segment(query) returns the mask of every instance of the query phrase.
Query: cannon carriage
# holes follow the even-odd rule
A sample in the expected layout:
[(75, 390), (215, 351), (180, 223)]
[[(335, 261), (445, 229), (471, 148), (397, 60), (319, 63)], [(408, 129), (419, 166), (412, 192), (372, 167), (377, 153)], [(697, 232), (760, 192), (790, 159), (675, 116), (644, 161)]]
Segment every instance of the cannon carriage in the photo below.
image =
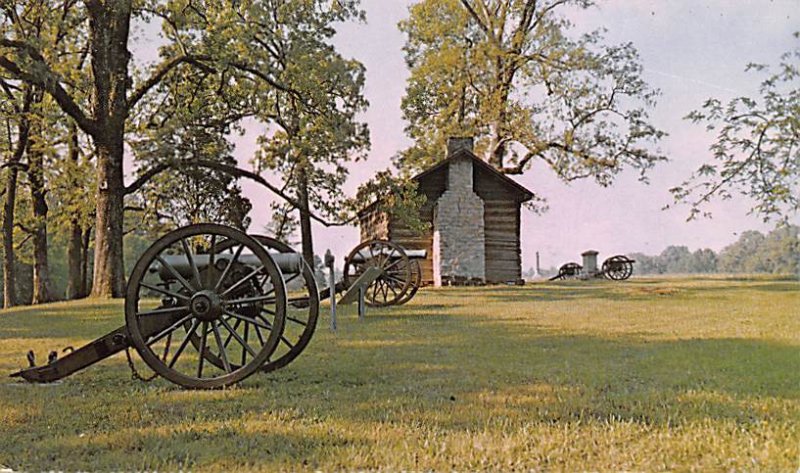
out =
[[(134, 266), (128, 282), (125, 298), (125, 325), (60, 358), (52, 352), (46, 365), (36, 366), (32, 351), (28, 356), (30, 367), (11, 375), (32, 382), (51, 382), (61, 379), (115, 354), (133, 348), (156, 374), (180, 386), (191, 389), (213, 389), (234, 385), (258, 371), (273, 371), (288, 365), (308, 346), (317, 325), (321, 300), (348, 289), (368, 267), (376, 276), (365, 283), (366, 303), (375, 306), (404, 304), (412, 298), (420, 284), (418, 255), (390, 242), (374, 241), (359, 245), (345, 260), (345, 279), (332, 291), (319, 291), (314, 270), (290, 247), (269, 237), (245, 234), (232, 228), (215, 224), (198, 224), (178, 229), (166, 234), (147, 249)], [(129, 354), (127, 360), (136, 374)]]
[(582, 253), (583, 261), (583, 265), (573, 262), (566, 263), (560, 267), (557, 274), (549, 279), (549, 281), (571, 279), (582, 279), (603, 278), (616, 281), (621, 281), (629, 279), (633, 273), (633, 266), (635, 261), (624, 255), (617, 255), (607, 258), (598, 270), (597, 259), (598, 252), (590, 250)]

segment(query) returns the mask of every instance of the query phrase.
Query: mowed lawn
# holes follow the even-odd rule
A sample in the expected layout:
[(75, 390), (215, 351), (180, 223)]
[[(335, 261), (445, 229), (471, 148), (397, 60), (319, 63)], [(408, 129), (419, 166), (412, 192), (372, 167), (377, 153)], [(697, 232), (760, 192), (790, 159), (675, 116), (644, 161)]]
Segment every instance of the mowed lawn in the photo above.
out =
[(682, 279), (540, 283), (519, 287), (423, 289), (408, 306), (372, 311), (359, 323), (351, 307), (342, 312), (338, 334), (329, 332), (327, 312), (309, 348), (294, 364), (274, 374), (257, 374), (234, 389), (210, 392), (187, 392), (160, 379), (148, 384), (132, 380), (122, 353), (54, 385), (25, 385), (4, 377), (25, 363), (25, 352), (33, 348), (42, 359), (50, 349), (83, 344), (123, 323), (121, 301), (64, 303), (0, 312), (0, 464), (15, 470), (373, 470), (505, 470), (518, 469), (595, 470), (708, 470), (795, 471), (800, 467), (800, 283), (789, 279)]

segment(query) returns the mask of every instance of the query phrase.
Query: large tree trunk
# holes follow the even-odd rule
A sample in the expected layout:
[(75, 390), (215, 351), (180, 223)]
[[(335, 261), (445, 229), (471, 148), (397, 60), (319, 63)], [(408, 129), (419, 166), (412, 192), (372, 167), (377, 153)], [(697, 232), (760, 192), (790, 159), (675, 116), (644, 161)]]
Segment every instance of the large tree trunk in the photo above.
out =
[(489, 163), (498, 170), (500, 171), (504, 168), (507, 151), (507, 141), (509, 137), (508, 122), (508, 113), (507, 109), (514, 76), (514, 71), (513, 67), (504, 56), (498, 56), (495, 65), (497, 69), (495, 73), (497, 85), (496, 89), (492, 95), (493, 104), (497, 107), (496, 115), (490, 123), (490, 134)]
[(300, 205), (299, 211), (300, 215), (300, 223), (302, 247), (302, 251), (303, 257), (310, 267), (314, 268), (314, 256), (312, 230), (311, 224), (309, 200), (308, 187), (308, 177), (304, 166), (300, 168), (298, 176), (298, 202)]
[(509, 92), (505, 89), (498, 92), (499, 98), (498, 103), (503, 104), (497, 112), (497, 116), (490, 124), (489, 164), (499, 171), (503, 170), (505, 163), (507, 140), (506, 122), (507, 118), (507, 114), (505, 108), (505, 103), (508, 99)]
[[(43, 153), (35, 139), (31, 140), (28, 147), (28, 178), (31, 197), (34, 226), (32, 238), (34, 251), (32, 304), (38, 304), (53, 301), (53, 292), (51, 286), (49, 271), (47, 231), (47, 218), (49, 209), (46, 201), (45, 192), (44, 165)], [(42, 128), (37, 122), (33, 131), (34, 136), (41, 140)]]
[(16, 263), (14, 243), (14, 227), (17, 187), (19, 170), (18, 166), (28, 145), (30, 128), (30, 124), (28, 115), (32, 102), (32, 94), (31, 90), (26, 90), (22, 110), (22, 114), (19, 118), (17, 141), (15, 149), (10, 159), (6, 179), (6, 192), (3, 207), (2, 225), (4, 256), (3, 264), (4, 290), (3, 308), (8, 308), (17, 304), (17, 286)]
[(98, 175), (98, 186), (96, 198), (97, 210), (95, 233), (95, 246), (92, 297), (123, 297), (125, 290), (125, 279), (123, 257), (123, 207), (124, 187), (122, 161), (122, 139), (115, 144), (101, 143), (96, 144)]
[(95, 251), (92, 295), (96, 297), (123, 297), (125, 288), (123, 257), (123, 201), (124, 195), (123, 154), (125, 123), (128, 115), (127, 92), (129, 85), (128, 67), (131, 55), (127, 48), (131, 13), (131, 0), (94, 0), (87, 3), (90, 20), (91, 63), (94, 81), (93, 114), (98, 130), (93, 138), (96, 152), (98, 185), (96, 201), (97, 209), (95, 232)]

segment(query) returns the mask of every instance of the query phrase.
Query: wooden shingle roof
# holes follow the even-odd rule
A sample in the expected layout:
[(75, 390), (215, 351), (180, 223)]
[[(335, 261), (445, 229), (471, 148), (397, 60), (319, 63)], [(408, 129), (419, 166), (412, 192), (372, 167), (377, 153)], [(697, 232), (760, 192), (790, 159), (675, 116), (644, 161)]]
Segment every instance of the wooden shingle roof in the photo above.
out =
[(463, 148), (452, 153), (445, 159), (437, 163), (431, 167), (414, 176), (412, 180), (419, 181), (441, 169), (456, 159), (465, 157), (471, 160), (473, 164), (486, 171), (495, 178), (499, 180), (501, 184), (508, 188), (511, 192), (519, 195), (519, 202), (525, 202), (534, 198), (534, 193), (504, 174), (499, 171), (494, 167), (483, 160), (468, 149)]

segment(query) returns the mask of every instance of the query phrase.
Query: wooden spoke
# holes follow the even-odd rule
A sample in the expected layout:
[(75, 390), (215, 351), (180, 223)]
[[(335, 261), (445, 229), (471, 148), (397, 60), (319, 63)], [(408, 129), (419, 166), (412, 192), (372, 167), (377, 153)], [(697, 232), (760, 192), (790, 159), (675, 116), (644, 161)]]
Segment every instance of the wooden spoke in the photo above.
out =
[(144, 317), (157, 315), (161, 315), (175, 313), (189, 313), (189, 308), (185, 306), (180, 306), (178, 307), (174, 307), (160, 308), (148, 311), (142, 312), (137, 313), (137, 316)]
[(249, 280), (261, 272), (264, 268), (263, 266), (259, 266), (259, 267), (253, 270), (246, 276), (231, 286), (226, 289), (221, 295), (223, 297)]
[(199, 270), (195, 262), (194, 257), (190, 248), (185, 239), (181, 239), (180, 241), (190, 266), (195, 281), (202, 287), (202, 279), (201, 281)]
[(193, 319), (191, 327), (187, 331), (187, 335), (181, 343), (179, 347), (175, 352), (172, 359), (168, 365), (171, 369), (175, 364), (180, 356), (183, 352), (190, 341), (192, 336), (196, 330), (199, 325), (199, 319)]
[(236, 251), (233, 257), (229, 260), (228, 260), (225, 268), (219, 278), (214, 288), (215, 291), (219, 291), (220, 287), (225, 279), (228, 273), (238, 259), (244, 249), (244, 245), (240, 245)]
[(224, 367), (225, 371), (229, 373), (232, 372), (232, 368), (227, 356), (227, 352), (223, 344), (220, 332), (216, 324), (212, 320), (211, 325), (216, 343), (218, 347), (220, 356), (222, 360)]
[(216, 234), (212, 234), (210, 243), (209, 252), (209, 270), (207, 271), (207, 275), (206, 280), (204, 285), (207, 286), (211, 285), (214, 272), (211, 268), (215, 268), (216, 256)]
[[(222, 318), (218, 321), (229, 331), (231, 336), (249, 353), (254, 357), (257, 356), (257, 352), (237, 333), (235, 328), (233, 328)], [(247, 324), (244, 325), (247, 327)]]
[(157, 255), (156, 258), (159, 263), (169, 271), (176, 280), (188, 290), (191, 292), (196, 292), (196, 288), (183, 278), (178, 271), (161, 256), (162, 255)]
[(293, 349), (294, 347), (294, 346), (286, 337), (282, 335), (280, 338), (283, 343), (289, 347), (289, 349)]
[(263, 328), (268, 330), (272, 329), (271, 325), (260, 322), (255, 319), (239, 314), (227, 310), (223, 311), (228, 315), (232, 317), (254, 325), (254, 326)]
[(183, 317), (158, 334), (152, 337), (147, 341), (148, 345), (152, 345), (156, 343), (182, 326), (186, 322), (190, 320), (193, 316), (190, 314)]
[[(244, 328), (244, 335), (243, 339), (246, 344), (249, 340), (249, 329), (250, 325), (245, 323)], [(246, 361), (246, 353), (247, 352), (243, 351), (242, 352), (241, 364), (244, 365)], [(257, 355), (252, 355), (255, 356)]]
[(289, 316), (287, 316), (286, 319), (295, 323), (303, 326), (307, 326), (308, 324), (308, 323), (293, 317)]
[(261, 296), (248, 297), (244, 298), (225, 301), (223, 303), (224, 306), (228, 306), (242, 304), (251, 304), (255, 302), (274, 302), (275, 298), (274, 295), (259, 295)]
[(207, 343), (208, 327), (209, 321), (202, 321), (201, 335), (200, 346), (198, 350), (199, 354), (200, 354), (199, 358), (198, 365), (197, 377), (202, 379), (202, 373), (205, 356), (206, 347)]
[[(236, 331), (242, 322), (241, 320), (237, 319), (233, 327), (233, 330), (228, 329), (230, 333), (229, 334), (226, 338), (224, 344), (227, 347), (229, 343), (233, 337), (233, 333), (232, 332)], [(230, 325), (226, 323), (226, 328)], [(247, 327), (247, 325), (245, 322), (245, 327)]]
[(181, 294), (156, 285), (150, 284), (142, 281), (139, 285), (147, 289), (155, 291), (186, 302), (190, 301), (190, 297)]

